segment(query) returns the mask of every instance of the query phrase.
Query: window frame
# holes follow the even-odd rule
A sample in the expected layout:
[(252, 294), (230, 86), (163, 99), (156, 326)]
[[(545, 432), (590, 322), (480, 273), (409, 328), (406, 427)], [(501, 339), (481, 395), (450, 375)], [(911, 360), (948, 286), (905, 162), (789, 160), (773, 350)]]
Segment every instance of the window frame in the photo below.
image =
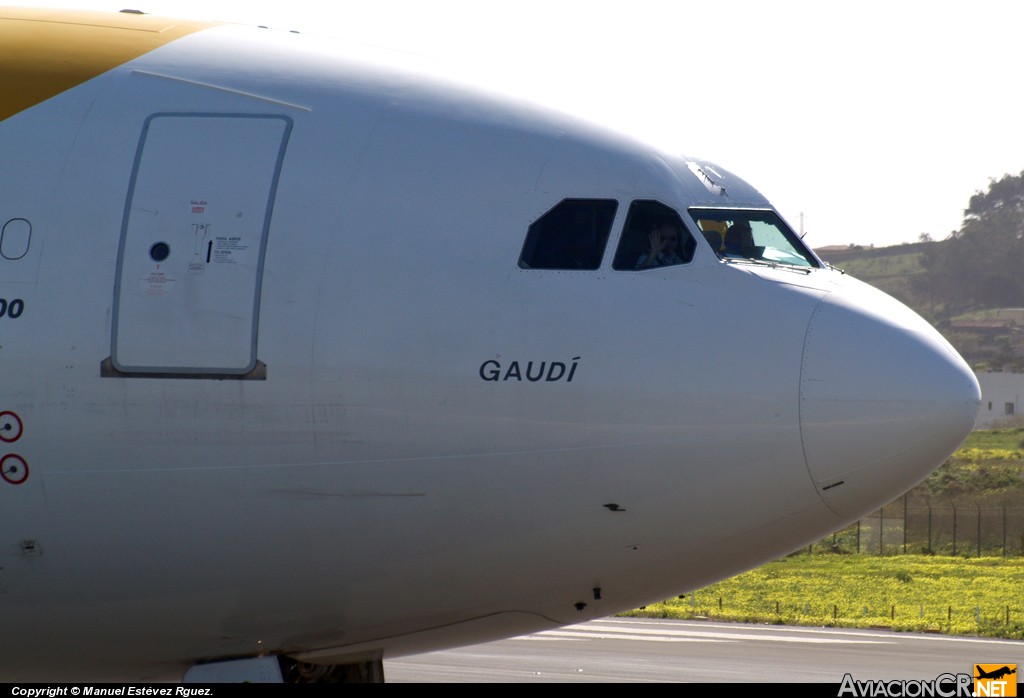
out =
[[(691, 265), (696, 254), (697, 243), (693, 234), (679, 210), (657, 199), (651, 198), (631, 199), (629, 206), (612, 262), (612, 269), (616, 271), (639, 272)], [(647, 267), (637, 267), (638, 257), (649, 249), (648, 237), (651, 228), (663, 223), (671, 223), (677, 227), (680, 237), (678, 243), (681, 262)], [(640, 207), (651, 207), (652, 210), (640, 211)], [(660, 206), (660, 210), (653, 209)]]
[[(784, 261), (751, 256), (725, 254), (722, 249), (713, 250), (719, 258), (724, 261), (753, 263), (797, 269), (819, 269), (824, 267), (823, 263), (792, 229), (781, 215), (773, 208), (757, 208), (726, 206), (692, 206), (686, 210), (693, 224), (705, 239), (709, 247), (715, 247), (707, 238), (706, 232), (700, 225), (700, 220), (717, 220), (723, 222), (730, 220), (742, 219), (748, 222), (758, 220), (757, 216), (774, 219), (759, 221), (771, 224), (780, 232), (795, 254), (805, 260), (808, 264), (794, 264)], [(733, 219), (724, 214), (737, 214)], [(790, 255), (789, 252), (776, 247), (780, 251)]]

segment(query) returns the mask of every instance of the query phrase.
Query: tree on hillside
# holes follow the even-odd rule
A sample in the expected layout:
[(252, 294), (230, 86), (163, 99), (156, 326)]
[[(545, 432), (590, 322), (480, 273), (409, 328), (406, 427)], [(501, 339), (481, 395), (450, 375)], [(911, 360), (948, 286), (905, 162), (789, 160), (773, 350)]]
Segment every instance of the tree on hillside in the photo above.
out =
[(987, 191), (975, 193), (971, 198), (960, 229), (954, 232), (943, 242), (928, 246), (922, 257), (922, 266), (927, 270), (929, 294), (946, 306), (946, 317), (973, 309), (996, 307), (1024, 307), (1024, 194), (1024, 171), (1019, 175), (1006, 175), (998, 180), (991, 180)]

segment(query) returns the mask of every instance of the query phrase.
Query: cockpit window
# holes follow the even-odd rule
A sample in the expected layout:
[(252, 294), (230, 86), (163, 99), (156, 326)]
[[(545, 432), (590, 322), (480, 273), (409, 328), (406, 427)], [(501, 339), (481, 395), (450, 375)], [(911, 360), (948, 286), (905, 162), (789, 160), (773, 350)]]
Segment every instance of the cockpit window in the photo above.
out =
[(803, 244), (795, 233), (771, 210), (690, 209), (690, 214), (711, 246), (722, 259), (746, 260), (802, 267), (820, 267), (819, 263)]
[(616, 200), (594, 199), (565, 199), (538, 219), (530, 226), (519, 262), (519, 267), (526, 269), (596, 270), (600, 265), (618, 205)]
[(683, 225), (678, 213), (671, 208), (656, 201), (637, 200), (631, 204), (624, 230), (612, 267), (617, 270), (640, 270), (689, 263), (692, 259), (697, 243)]

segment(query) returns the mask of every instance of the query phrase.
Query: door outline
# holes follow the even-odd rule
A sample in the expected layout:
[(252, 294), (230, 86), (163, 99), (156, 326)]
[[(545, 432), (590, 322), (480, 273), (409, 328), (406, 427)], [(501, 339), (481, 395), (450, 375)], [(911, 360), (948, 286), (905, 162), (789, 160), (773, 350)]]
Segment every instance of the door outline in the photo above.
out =
[[(101, 375), (112, 377), (206, 378), (266, 379), (266, 367), (257, 357), (260, 308), (266, 249), (283, 162), (293, 123), (291, 117), (275, 114), (181, 112), (161, 112), (150, 115), (144, 123), (134, 161), (123, 213), (117, 259), (111, 337), (111, 355), (101, 363)], [(245, 191), (245, 184), (232, 191), (242, 196), (253, 194), (254, 200), (261, 202), (265, 183), (266, 199), (258, 236), (258, 254), (254, 269), (249, 265), (241, 272), (244, 285), (239, 293), (247, 298), (248, 283), (252, 284), (251, 315), (247, 318), (251, 328), (248, 334), (248, 361), (226, 361), (224, 365), (175, 363), (171, 361), (147, 361), (138, 359), (139, 350), (133, 348), (126, 352), (121, 344), (133, 341), (129, 324), (136, 315), (146, 315), (130, 305), (140, 303), (137, 292), (126, 304), (122, 302), (133, 280), (126, 268), (126, 251), (130, 244), (137, 246), (137, 240), (129, 240), (133, 211), (141, 175), (150, 176), (155, 166), (143, 164), (147, 144), (154, 130), (154, 124), (169, 124), (168, 128), (190, 129), (189, 119), (196, 119), (196, 132), (201, 135), (202, 123), (222, 125), (219, 120), (234, 120), (230, 130), (242, 131), (247, 126), (256, 131), (273, 120), (280, 123), (276, 153), (272, 141), (266, 141), (265, 164), (272, 164), (269, 181), (250, 188), (252, 192)], [(245, 339), (228, 337), (221, 340), (235, 345), (234, 350), (240, 355), (245, 353)], [(157, 328), (171, 336), (190, 328), (170, 326)], [(221, 261), (231, 261), (232, 248), (225, 241)], [(131, 328), (145, 341), (147, 327)], [(245, 136), (239, 136), (239, 142), (228, 147), (242, 147)], [(161, 141), (157, 147), (157, 165), (160, 157), (159, 148), (168, 146)], [(243, 246), (241, 254), (237, 248), (233, 253), (242, 257), (248, 248)], [(133, 352), (136, 357), (125, 360), (118, 359)], [(209, 251), (213, 245), (212, 240), (205, 259), (209, 263)], [(161, 118), (178, 121), (160, 122)], [(220, 165), (227, 170), (232, 164)], [(135, 313), (127, 318), (124, 313)], [(235, 333), (242, 338), (245, 333)]]

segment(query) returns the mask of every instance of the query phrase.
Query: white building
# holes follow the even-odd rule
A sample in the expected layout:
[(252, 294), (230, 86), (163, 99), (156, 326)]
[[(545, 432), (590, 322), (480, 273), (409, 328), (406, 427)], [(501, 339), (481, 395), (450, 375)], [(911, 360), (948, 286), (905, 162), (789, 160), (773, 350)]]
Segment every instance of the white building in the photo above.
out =
[(1006, 425), (1010, 423), (1024, 424), (1024, 405), (1021, 400), (1024, 395), (1024, 373), (976, 371), (982, 394), (981, 405), (974, 429), (989, 429)]

